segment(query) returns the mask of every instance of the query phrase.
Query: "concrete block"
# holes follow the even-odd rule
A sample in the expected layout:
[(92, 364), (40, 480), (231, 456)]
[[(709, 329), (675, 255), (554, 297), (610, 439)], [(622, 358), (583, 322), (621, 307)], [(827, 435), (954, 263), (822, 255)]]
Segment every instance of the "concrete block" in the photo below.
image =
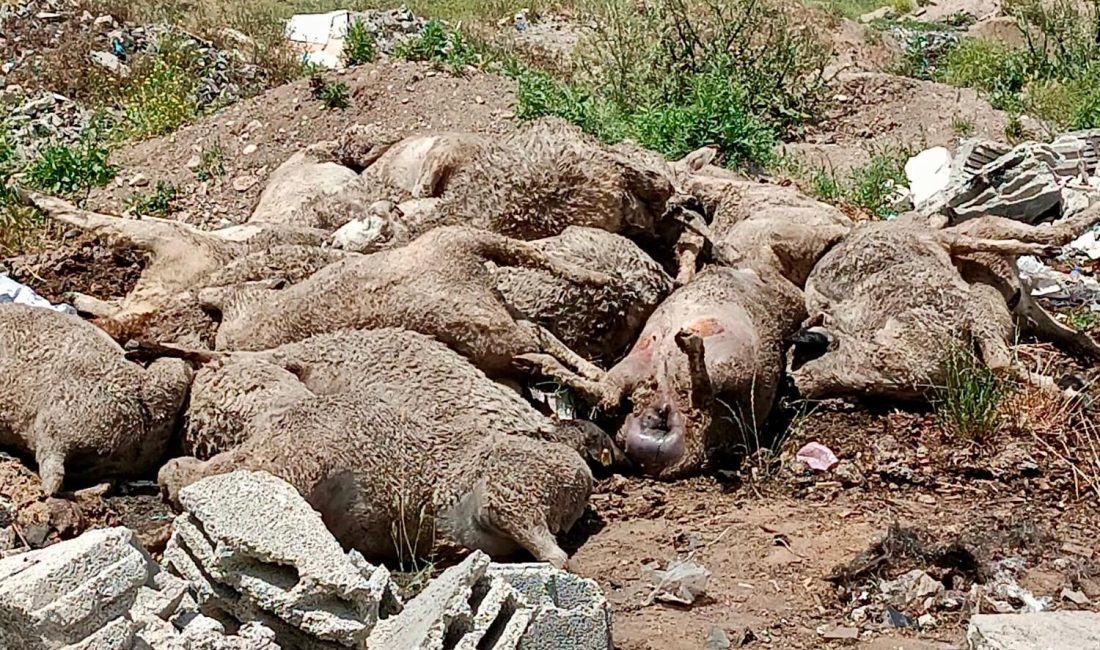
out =
[(532, 612), (524, 599), (511, 587), (494, 580), (486, 574), (491, 560), (483, 553), (476, 551), (459, 564), (446, 570), (405, 606), (401, 614), (379, 621), (367, 641), (368, 648), (390, 648), (406, 650), (440, 650), (446, 648), (510, 650), (518, 647), (522, 631), (528, 624)]
[(359, 647), (383, 612), (388, 614), (397, 602), (388, 573), (361, 561), (353, 562), (326, 528), (319, 514), (313, 510), (293, 487), (278, 478), (262, 472), (235, 472), (207, 478), (183, 489), (179, 498), (186, 512), (173, 523), (173, 534), (164, 556), (165, 567), (192, 583), (201, 604), (218, 607), (241, 622), (261, 622), (283, 636), (302, 637), (304, 643), (327, 642), (346, 647)]
[(974, 615), (968, 625), (967, 639), (971, 650), (1051, 650), (1100, 648), (1100, 613), (1081, 611), (1056, 611), (1048, 612), (1017, 614)]
[(504, 580), (514, 587), (536, 611), (519, 645), (520, 650), (548, 650), (560, 648), (570, 648), (576, 650), (611, 650), (613, 646), (610, 606), (595, 582), (542, 563), (524, 564), (493, 564), (488, 571), (490, 576)]
[[(75, 539), (38, 550), (0, 560), (0, 628), (14, 638), (22, 638), (28, 643), (40, 642), (49, 647), (80, 643), (92, 635), (101, 632), (117, 619), (127, 617), (143, 586), (150, 586), (155, 566), (131, 530), (123, 528), (111, 528), (88, 532)], [(116, 623), (110, 629), (119, 629)]]

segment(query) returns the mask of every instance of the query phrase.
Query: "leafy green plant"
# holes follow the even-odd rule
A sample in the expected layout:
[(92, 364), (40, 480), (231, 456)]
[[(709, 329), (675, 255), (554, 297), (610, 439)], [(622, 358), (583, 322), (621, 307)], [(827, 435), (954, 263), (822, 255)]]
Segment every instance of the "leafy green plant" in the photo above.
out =
[(311, 86), (311, 90), (313, 97), (319, 100), (330, 110), (339, 109), (343, 110), (350, 106), (349, 88), (345, 82), (333, 82), (327, 81), (322, 75), (314, 75), (310, 80)]
[(376, 57), (376, 42), (374, 34), (363, 21), (357, 19), (349, 25), (345, 39), (343, 55), (345, 64), (351, 66), (373, 62)]
[(208, 181), (214, 178), (222, 176), (226, 173), (224, 162), (224, 151), (220, 146), (214, 145), (203, 150), (200, 155), (199, 164), (195, 169), (196, 178), (202, 182)]
[(873, 154), (866, 165), (854, 167), (841, 175), (830, 169), (819, 168), (808, 174), (802, 169), (794, 169), (795, 176), (802, 176), (809, 192), (826, 202), (852, 205), (878, 217), (887, 217), (893, 214), (892, 201), (897, 188), (907, 183), (903, 167), (911, 154), (905, 149), (887, 149)]
[(461, 73), (468, 65), (477, 65), (479, 58), (477, 50), (463, 35), (460, 29), (453, 28), (438, 20), (430, 20), (418, 35), (401, 42), (395, 47), (395, 56), (410, 61), (424, 61), (449, 66), (455, 73)]
[(1075, 329), (1082, 332), (1089, 332), (1100, 326), (1100, 312), (1093, 311), (1087, 306), (1073, 310), (1066, 314), (1066, 323)]
[(827, 80), (824, 71), (829, 55), (823, 44), (807, 31), (793, 28), (785, 11), (765, 0), (732, 4), (715, 0), (688, 3), (684, 0), (663, 0), (638, 7), (624, 0), (611, 0), (601, 13), (593, 36), (578, 50), (576, 71), (571, 79), (556, 79), (544, 73), (525, 71), (512, 73), (519, 78), (518, 114), (526, 118), (555, 115), (572, 122), (600, 138), (611, 142), (627, 137), (673, 158), (705, 145), (718, 145), (729, 163), (766, 165), (773, 161), (772, 147), (783, 136), (793, 134), (812, 118), (827, 95)]
[(969, 349), (956, 345), (949, 350), (945, 368), (945, 385), (938, 388), (936, 399), (937, 417), (942, 428), (950, 435), (972, 441), (980, 441), (999, 431), (1004, 422), (1001, 411), (1001, 404), (1007, 394), (1007, 388), (1000, 378)]
[(141, 64), (133, 71), (133, 81), (124, 91), (123, 106), (126, 117), (125, 130), (128, 137), (143, 138), (171, 133), (200, 115), (197, 94), (200, 75), (198, 55), (191, 44), (178, 39), (165, 39), (155, 56), (142, 59)]
[(108, 162), (109, 152), (86, 136), (84, 143), (74, 146), (53, 144), (42, 147), (36, 158), (27, 165), (24, 171), (26, 184), (53, 194), (64, 195), (73, 195), (91, 188), (104, 185), (113, 179), (118, 170)]
[(159, 181), (152, 192), (144, 194), (140, 193), (130, 196), (126, 202), (128, 207), (138, 215), (147, 216), (166, 217), (175, 210), (175, 201), (178, 195), (178, 189), (171, 182)]

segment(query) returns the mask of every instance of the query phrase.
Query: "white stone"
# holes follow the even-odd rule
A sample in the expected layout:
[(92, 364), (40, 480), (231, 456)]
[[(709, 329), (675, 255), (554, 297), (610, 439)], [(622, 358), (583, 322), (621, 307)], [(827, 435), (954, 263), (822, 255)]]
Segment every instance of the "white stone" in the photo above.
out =
[(1048, 650), (1100, 648), (1100, 614), (1086, 611), (1055, 611), (1048, 612), (1021, 614), (981, 614), (970, 617), (967, 638), (971, 650)]

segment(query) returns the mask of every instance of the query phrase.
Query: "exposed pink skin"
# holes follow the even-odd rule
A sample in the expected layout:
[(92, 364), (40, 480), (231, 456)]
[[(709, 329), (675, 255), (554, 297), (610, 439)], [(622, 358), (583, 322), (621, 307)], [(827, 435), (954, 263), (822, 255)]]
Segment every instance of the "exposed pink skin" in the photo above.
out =
[(652, 314), (630, 354), (609, 371), (601, 388), (602, 406), (612, 410), (623, 397), (629, 397), (633, 407), (618, 435), (627, 455), (653, 477), (669, 479), (700, 472), (721, 454), (755, 443), (756, 429), (771, 411), (783, 369), (783, 340), (794, 333), (805, 316), (801, 291), (772, 270), (709, 268), (673, 294)]

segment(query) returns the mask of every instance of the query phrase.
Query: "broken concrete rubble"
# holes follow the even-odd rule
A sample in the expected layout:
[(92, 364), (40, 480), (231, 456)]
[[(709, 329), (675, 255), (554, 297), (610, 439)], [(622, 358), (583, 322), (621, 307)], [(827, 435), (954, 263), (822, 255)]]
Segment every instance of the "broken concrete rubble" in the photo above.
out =
[[(1049, 218), (1068, 216), (1084, 209), (1098, 192), (1097, 165), (1100, 160), (1100, 129), (1064, 133), (1049, 143), (1026, 142), (1013, 147), (997, 142), (973, 139), (962, 142), (953, 160), (937, 147), (911, 158), (905, 167), (913, 191), (914, 208), (925, 214), (943, 213), (956, 223), (980, 216), (1000, 216), (1033, 223)], [(949, 178), (945, 183), (943, 177), (945, 163), (950, 165)]]
[(165, 568), (195, 584), (203, 610), (215, 610), (243, 622), (261, 622), (288, 638), (301, 638), (301, 644), (323, 647), (322, 641), (345, 647), (358, 647), (378, 620), (396, 612), (400, 608), (387, 569), (352, 562), (325, 527), (319, 514), (311, 509), (292, 486), (266, 473), (237, 472), (208, 478), (181, 491), (180, 500), (186, 511), (173, 524), (173, 535), (164, 553)]
[(178, 517), (161, 566), (151, 560), (132, 531), (124, 528), (102, 529), (43, 549), (0, 560), (0, 648), (41, 650), (253, 650), (365, 648), (391, 650), (537, 650), (566, 647), (578, 650), (611, 650), (610, 609), (595, 583), (542, 564), (495, 565), (480, 551), (442, 573), (403, 608), (387, 569), (370, 565), (355, 551), (345, 554), (319, 516), (290, 485), (266, 473), (240, 471), (204, 479), (180, 491), (185, 512)]
[(534, 617), (519, 643), (519, 650), (553, 650), (559, 648), (569, 648), (573, 650), (611, 650), (613, 646), (610, 608), (595, 582), (554, 568), (545, 564), (491, 565), (488, 575), (502, 578), (517, 590), (535, 610)]
[[(168, 650), (178, 648), (201, 650), (280, 650), (277, 644), (258, 645), (249, 637), (227, 637), (223, 627), (205, 627), (186, 583), (160, 569), (143, 549), (132, 531), (124, 528), (109, 528), (89, 532), (73, 540), (0, 560), (0, 648), (83, 650)], [(261, 636), (260, 631), (253, 629), (248, 633)]]
[(379, 622), (367, 642), (369, 648), (398, 648), (412, 650), (474, 649), (483, 647), (516, 648), (531, 619), (532, 609), (513, 587), (503, 580), (495, 580), (487, 573), (490, 561), (482, 552), (475, 552), (458, 565), (447, 570), (427, 586), (405, 609), (401, 615)]
[(1100, 648), (1100, 613), (1080, 611), (1058, 611), (1026, 614), (975, 615), (970, 620), (967, 635), (969, 645), (972, 650), (1030, 650), (1064, 648)]

